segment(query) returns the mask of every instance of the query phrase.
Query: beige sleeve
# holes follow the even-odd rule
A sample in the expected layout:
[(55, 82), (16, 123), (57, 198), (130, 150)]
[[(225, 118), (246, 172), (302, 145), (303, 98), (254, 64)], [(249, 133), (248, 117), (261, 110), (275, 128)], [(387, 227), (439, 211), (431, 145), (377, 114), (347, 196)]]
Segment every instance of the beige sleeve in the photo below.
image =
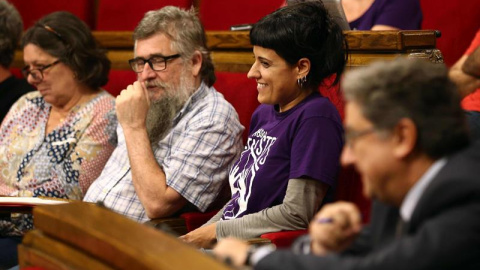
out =
[(257, 237), (265, 233), (286, 230), (293, 230), (306, 229), (310, 221), (318, 209), (328, 189), (328, 185), (312, 179), (290, 179), (288, 183), (286, 194), (283, 203), (263, 210), (259, 212), (247, 215), (237, 219), (227, 220), (218, 220), (216, 227), (216, 231), (217, 239), (223, 238), (229, 236), (245, 239)]

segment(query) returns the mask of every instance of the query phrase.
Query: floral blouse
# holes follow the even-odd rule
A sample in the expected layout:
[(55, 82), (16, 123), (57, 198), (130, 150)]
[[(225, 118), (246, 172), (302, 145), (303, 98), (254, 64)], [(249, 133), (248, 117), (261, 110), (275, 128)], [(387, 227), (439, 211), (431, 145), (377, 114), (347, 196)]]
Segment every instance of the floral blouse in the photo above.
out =
[[(46, 127), (51, 105), (45, 102), (39, 92), (36, 91), (25, 95), (16, 102), (7, 115), (0, 128), (0, 195), (19, 196), (42, 196), (81, 200), (92, 182), (98, 177), (116, 145), (116, 128), (117, 122), (114, 108), (114, 98), (103, 90), (88, 102), (74, 107), (62, 123), (49, 133), (45, 134)], [(28, 229), (32, 225), (22, 224), (26, 226), (20, 230)], [(0, 224), (1, 231), (5, 230), (4, 224)]]

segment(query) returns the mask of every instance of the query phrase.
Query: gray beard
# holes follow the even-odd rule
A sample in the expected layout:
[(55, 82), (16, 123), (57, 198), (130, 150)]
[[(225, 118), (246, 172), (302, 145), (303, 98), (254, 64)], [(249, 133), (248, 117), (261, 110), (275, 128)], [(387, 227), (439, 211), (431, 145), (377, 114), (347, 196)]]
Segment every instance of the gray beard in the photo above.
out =
[(181, 108), (183, 104), (180, 104), (179, 100), (172, 97), (165, 97), (151, 104), (147, 115), (146, 122), (147, 133), (149, 137), (150, 143), (154, 146), (161, 140), (163, 139), (170, 130), (172, 126), (173, 119)]
[(189, 82), (183, 74), (178, 89), (172, 89), (167, 86), (165, 95), (158, 100), (152, 101), (147, 115), (146, 122), (147, 133), (152, 147), (155, 149), (160, 141), (169, 133), (172, 128), (174, 118), (182, 108), (194, 91), (193, 82)]

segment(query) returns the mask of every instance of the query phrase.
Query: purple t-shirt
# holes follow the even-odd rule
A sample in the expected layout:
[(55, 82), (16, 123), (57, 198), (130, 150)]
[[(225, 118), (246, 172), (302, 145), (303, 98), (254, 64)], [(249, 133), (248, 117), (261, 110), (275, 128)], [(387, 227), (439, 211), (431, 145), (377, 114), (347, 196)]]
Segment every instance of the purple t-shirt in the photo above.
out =
[(368, 10), (359, 18), (349, 23), (352, 30), (370, 30), (375, 25), (386, 25), (398, 28), (404, 30), (416, 30), (421, 29), (422, 13), (419, 0), (375, 0)]
[(232, 197), (224, 211), (222, 219), (233, 219), (283, 203), (289, 179), (305, 177), (316, 179), (330, 186), (329, 193), (334, 189), (339, 168), (339, 160), (343, 143), (343, 129), (340, 117), (336, 109), (329, 100), (316, 93), (308, 97), (295, 107), (280, 114), (273, 105), (260, 105), (252, 116), (248, 141), (239, 159), (231, 169), (229, 178)]

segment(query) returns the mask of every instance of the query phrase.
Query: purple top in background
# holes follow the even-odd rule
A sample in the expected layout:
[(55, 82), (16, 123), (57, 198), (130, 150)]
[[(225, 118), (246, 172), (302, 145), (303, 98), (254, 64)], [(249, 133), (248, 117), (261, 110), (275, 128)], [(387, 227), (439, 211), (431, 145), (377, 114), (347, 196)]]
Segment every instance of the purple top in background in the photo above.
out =
[(283, 203), (289, 179), (305, 177), (315, 179), (330, 186), (326, 196), (330, 197), (336, 184), (336, 179), (339, 169), (339, 160), (343, 144), (343, 130), (340, 117), (336, 109), (329, 100), (316, 93), (308, 97), (295, 107), (281, 114), (271, 105), (260, 105), (254, 113), (252, 117), (248, 141), (240, 157), (231, 170), (229, 178), (232, 197), (224, 211), (222, 219), (233, 219)]
[(421, 28), (422, 17), (422, 13), (419, 0), (375, 0), (368, 10), (359, 18), (349, 23), (352, 30), (370, 30), (375, 25), (386, 25), (398, 28), (404, 30), (417, 30)]

